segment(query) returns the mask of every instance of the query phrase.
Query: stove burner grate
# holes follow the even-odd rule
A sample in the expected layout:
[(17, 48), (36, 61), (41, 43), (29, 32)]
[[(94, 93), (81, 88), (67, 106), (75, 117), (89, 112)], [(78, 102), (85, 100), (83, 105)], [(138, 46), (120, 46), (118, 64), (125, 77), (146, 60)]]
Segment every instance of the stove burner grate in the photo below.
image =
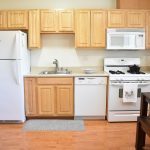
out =
[(109, 70), (109, 73), (114, 74), (126, 74), (124, 72), (117, 70), (118, 71)]

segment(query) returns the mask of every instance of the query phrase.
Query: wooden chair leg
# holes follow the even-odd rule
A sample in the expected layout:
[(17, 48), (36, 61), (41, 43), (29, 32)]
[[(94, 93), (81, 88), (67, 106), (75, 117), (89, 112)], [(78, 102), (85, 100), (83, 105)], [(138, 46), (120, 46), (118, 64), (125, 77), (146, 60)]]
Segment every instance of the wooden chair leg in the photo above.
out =
[(140, 123), (139, 118), (138, 119), (136, 133), (136, 146), (135, 144), (136, 150), (142, 150), (142, 147), (145, 146), (145, 140), (146, 134), (143, 130)]

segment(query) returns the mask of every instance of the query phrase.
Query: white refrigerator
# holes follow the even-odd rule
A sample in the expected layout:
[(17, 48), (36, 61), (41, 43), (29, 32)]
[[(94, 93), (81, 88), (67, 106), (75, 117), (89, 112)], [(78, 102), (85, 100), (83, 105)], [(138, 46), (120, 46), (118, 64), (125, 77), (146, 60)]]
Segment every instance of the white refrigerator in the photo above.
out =
[(27, 48), (27, 34), (20, 31), (0, 31), (0, 122), (24, 122), (25, 120), (24, 90), (24, 83), (23, 76), (28, 73), (30, 72), (30, 52)]

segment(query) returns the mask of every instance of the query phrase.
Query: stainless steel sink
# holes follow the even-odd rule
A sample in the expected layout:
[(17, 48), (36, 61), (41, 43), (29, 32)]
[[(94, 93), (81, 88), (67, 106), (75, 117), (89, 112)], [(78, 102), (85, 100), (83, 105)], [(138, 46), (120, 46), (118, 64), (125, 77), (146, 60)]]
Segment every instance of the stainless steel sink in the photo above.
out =
[(64, 70), (59, 70), (61, 71), (57, 70), (59, 71), (43, 71), (39, 73), (45, 75), (50, 74), (70, 74), (71, 72), (72, 71)]

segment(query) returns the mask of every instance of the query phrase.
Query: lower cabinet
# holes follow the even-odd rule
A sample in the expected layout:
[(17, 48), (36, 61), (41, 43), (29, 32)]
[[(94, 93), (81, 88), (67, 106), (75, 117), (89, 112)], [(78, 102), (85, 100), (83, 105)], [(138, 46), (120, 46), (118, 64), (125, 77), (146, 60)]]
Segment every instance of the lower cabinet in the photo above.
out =
[(48, 116), (51, 115), (55, 115), (55, 87), (53, 86), (39, 86), (37, 87), (38, 89), (37, 93), (38, 107), (38, 111), (39, 115), (47, 116), (48, 114)]
[(35, 90), (36, 82), (35, 78), (25, 78), (24, 82), (25, 90), (25, 106), (26, 114), (29, 116), (36, 116), (37, 114), (37, 105), (36, 92)]
[(26, 112), (26, 116), (34, 116), (41, 117), (45, 116), (49, 117), (56, 116), (74, 116), (74, 111), (73, 88), (73, 78), (25, 78), (25, 101), (26, 107), (25, 105)]
[(62, 114), (62, 116), (65, 115), (72, 115), (73, 113), (73, 87), (70, 85), (60, 85), (56, 87), (57, 96), (56, 98), (57, 106), (56, 104), (57, 108), (56, 106), (57, 110), (56, 108), (56, 114), (61, 116)]

